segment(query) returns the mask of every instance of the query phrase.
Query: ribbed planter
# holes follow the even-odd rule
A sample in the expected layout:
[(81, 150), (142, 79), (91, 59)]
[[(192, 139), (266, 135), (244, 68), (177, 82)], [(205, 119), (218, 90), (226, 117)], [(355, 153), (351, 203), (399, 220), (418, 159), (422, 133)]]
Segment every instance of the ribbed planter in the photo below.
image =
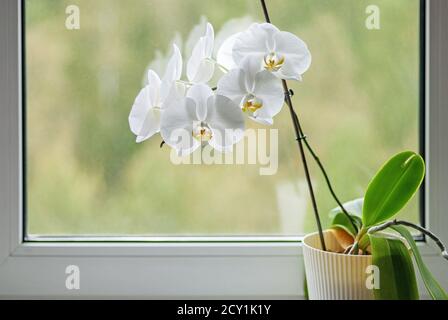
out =
[(322, 251), (318, 233), (314, 233), (306, 236), (303, 243), (303, 250), (309, 299), (312, 300), (374, 300), (373, 290), (369, 290), (366, 285), (366, 280), (369, 275), (366, 271), (367, 267), (372, 264), (372, 260), (371, 256), (357, 256), (334, 253), (342, 250), (332, 233), (325, 231), (325, 242), (328, 250), (334, 252)]

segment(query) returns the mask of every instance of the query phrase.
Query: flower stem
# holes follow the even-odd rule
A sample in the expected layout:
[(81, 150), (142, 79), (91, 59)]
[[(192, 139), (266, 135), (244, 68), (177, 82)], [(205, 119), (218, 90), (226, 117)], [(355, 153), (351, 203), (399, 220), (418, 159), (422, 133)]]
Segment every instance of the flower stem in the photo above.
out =
[[(300, 123), (298, 117), (296, 117), (291, 98), (287, 82), (282, 79), (282, 83), (285, 94), (285, 101), (289, 108), (293, 122), (295, 132), (301, 158), (304, 169), (309, 191), (311, 199), (320, 239), (322, 250), (327, 251), (326, 246), (319, 214), (316, 200), (311, 179), (306, 157), (303, 145), (303, 137), (300, 132)], [(260, 0), (265, 18), (266, 22), (270, 23), (271, 22), (265, 0)]]
[(334, 190), (331, 182), (326, 170), (321, 161), (309, 143), (306, 136), (303, 131), (298, 120), (298, 116), (294, 109), (294, 117), (297, 124), (299, 128), (299, 132), (308, 150), (317, 164), (321, 171), (323, 175), (326, 182), (328, 188), (333, 198), (336, 202), (345, 216), (347, 217), (355, 231), (358, 232), (359, 230), (352, 217), (345, 208), (342, 203), (339, 199)]
[(409, 227), (417, 230), (421, 232), (433, 240), (437, 245), (442, 252), (442, 256), (446, 259), (448, 260), (448, 253), (445, 246), (444, 245), (440, 239), (434, 234), (428, 230), (420, 226), (407, 221), (393, 220), (394, 221), (389, 221), (377, 226), (373, 227), (371, 227), (368, 231), (369, 235), (386, 229), (394, 225), (401, 225)]

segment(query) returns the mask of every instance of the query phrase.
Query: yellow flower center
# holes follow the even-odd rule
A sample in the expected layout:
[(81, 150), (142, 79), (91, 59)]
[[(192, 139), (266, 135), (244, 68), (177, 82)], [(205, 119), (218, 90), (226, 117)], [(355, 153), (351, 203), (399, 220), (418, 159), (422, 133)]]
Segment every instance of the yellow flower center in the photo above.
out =
[(285, 61), (285, 59), (284, 57), (273, 52), (269, 54), (264, 57), (264, 68), (269, 71), (274, 72), (278, 71), (283, 65)]
[(259, 109), (263, 107), (263, 104), (261, 100), (256, 97), (252, 95), (249, 95), (243, 100), (242, 107), (243, 112), (248, 112), (253, 113), (257, 111)]
[(207, 126), (203, 124), (200, 124), (193, 129), (192, 134), (193, 137), (200, 141), (210, 141), (213, 136), (213, 134), (210, 128)]

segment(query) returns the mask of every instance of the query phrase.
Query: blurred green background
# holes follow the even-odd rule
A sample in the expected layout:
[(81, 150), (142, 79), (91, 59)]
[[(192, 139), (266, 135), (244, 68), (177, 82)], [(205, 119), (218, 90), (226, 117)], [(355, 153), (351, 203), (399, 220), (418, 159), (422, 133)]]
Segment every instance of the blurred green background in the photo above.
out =
[[(300, 235), (316, 229), (289, 114), (286, 106), (275, 120), (274, 128), (279, 128), (279, 170), (275, 176), (259, 176), (259, 165), (193, 165), (175, 166), (169, 161), (170, 148), (159, 149), (161, 138), (157, 136), (138, 146), (126, 120), (134, 100), (141, 87), (146, 68), (156, 58), (165, 56), (173, 38), (186, 40), (191, 30), (205, 15), (218, 32), (229, 19), (249, 16), (256, 22), (264, 18), (257, 0), (200, 1), (196, 0), (26, 0), (27, 133), (27, 226), (29, 235), (155, 235), (164, 236), (239, 235)], [(295, 92), (294, 102), (306, 133), (328, 170), (338, 194), (343, 201), (362, 196), (369, 180), (383, 162), (393, 154), (404, 149), (418, 150), (419, 84), (419, 0), (375, 0), (381, 14), (381, 30), (368, 30), (365, 26), (366, 8), (372, 1), (356, 0), (267, 0), (273, 22), (280, 28), (295, 33), (308, 44), (313, 56), (313, 64), (301, 83), (291, 84)], [(335, 205), (316, 166), (309, 160), (323, 222), (328, 225), (327, 214)], [(70, 31), (65, 28), (66, 7), (73, 4), (79, 6), (81, 14), (81, 30)], [(408, 219), (418, 222), (418, 198), (401, 213)]]

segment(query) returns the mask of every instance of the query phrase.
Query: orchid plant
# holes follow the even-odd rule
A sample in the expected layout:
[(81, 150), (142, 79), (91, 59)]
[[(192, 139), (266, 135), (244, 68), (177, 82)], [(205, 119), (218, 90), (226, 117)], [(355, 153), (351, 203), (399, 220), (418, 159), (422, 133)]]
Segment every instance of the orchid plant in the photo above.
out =
[[(327, 250), (304, 150), (306, 147), (322, 172), (330, 192), (339, 206), (332, 211), (332, 228), (345, 251), (340, 253), (354, 255), (371, 254), (378, 265), (391, 270), (398, 264), (405, 267), (401, 276), (390, 275), (387, 288), (379, 292), (379, 298), (414, 298), (418, 296), (410, 254), (401, 238), (380, 235), (379, 231), (391, 228), (401, 235), (409, 246), (420, 270), (425, 284), (432, 297), (438, 299), (447, 299), (448, 295), (432, 276), (423, 263), (412, 236), (403, 226), (414, 228), (436, 241), (447, 260), (448, 255), (441, 241), (427, 230), (406, 221), (385, 221), (397, 213), (411, 199), (423, 180), (425, 167), (423, 159), (413, 152), (400, 153), (386, 163), (369, 185), (365, 198), (342, 204), (334, 191), (325, 168), (307, 140), (292, 104), (291, 93), (286, 80), (300, 81), (311, 64), (311, 54), (305, 42), (292, 33), (281, 30), (271, 23), (265, 1), (261, 0), (266, 23), (252, 23), (247, 29), (232, 34), (217, 47), (214, 28), (209, 22), (202, 23), (193, 30), (191, 34), (201, 33), (196, 42), (192, 46), (185, 69), (181, 51), (175, 43), (162, 77), (153, 69), (147, 71), (147, 83), (136, 98), (129, 117), (130, 130), (135, 134), (137, 143), (142, 143), (160, 132), (163, 141), (162, 145), (167, 144), (181, 156), (189, 155), (202, 146), (209, 145), (218, 152), (227, 153), (243, 138), (246, 119), (265, 125), (272, 125), (286, 102), (290, 111), (319, 233), (321, 250)], [(218, 74), (217, 86), (211, 85)]]

